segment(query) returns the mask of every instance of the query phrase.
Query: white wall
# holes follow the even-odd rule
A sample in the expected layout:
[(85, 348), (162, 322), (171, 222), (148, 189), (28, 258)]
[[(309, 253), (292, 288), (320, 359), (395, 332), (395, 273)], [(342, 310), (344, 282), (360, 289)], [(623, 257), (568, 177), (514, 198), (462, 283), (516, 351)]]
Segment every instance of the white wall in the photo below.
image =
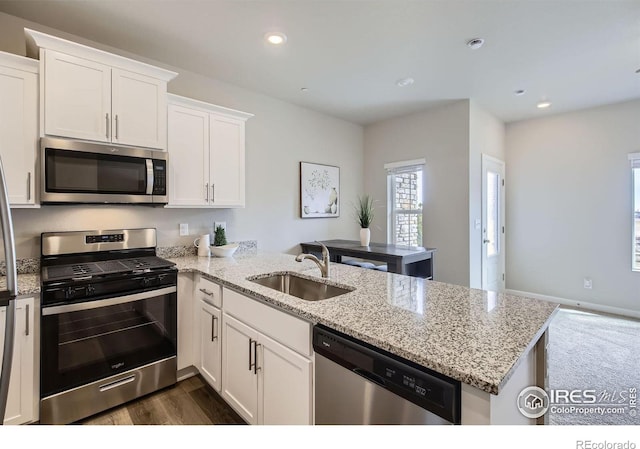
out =
[[(609, 307), (640, 311), (640, 273), (631, 272), (632, 229), (631, 174), (627, 153), (640, 151), (640, 100), (509, 124), (506, 128), (507, 166), (507, 288)], [(593, 290), (582, 288), (585, 276), (593, 279)]]
[(486, 154), (495, 158), (505, 161), (505, 124), (478, 105), (475, 101), (470, 100), (469, 148), (469, 275), (469, 285), (474, 288), (482, 288), (482, 242), (483, 238), (481, 228), (475, 229), (475, 219), (482, 219), (482, 163), (482, 154)]
[(386, 180), (385, 163), (422, 158), (426, 158), (425, 177), (425, 192), (423, 230), (423, 246), (438, 248), (434, 258), (435, 280), (469, 286), (469, 232), (467, 227), (469, 214), (469, 100), (462, 100), (422, 112), (380, 122), (366, 127), (364, 135), (364, 191), (372, 196), (377, 202), (376, 216), (372, 228), (372, 241), (386, 241), (387, 220), (386, 213)]
[[(347, 207), (343, 207), (340, 218), (310, 219), (299, 219), (299, 161), (334, 164), (341, 168), (341, 190), (340, 199), (344, 204), (362, 191), (363, 127), (206, 77), (97, 44), (15, 17), (0, 13), (0, 50), (25, 55), (23, 27), (28, 27), (171, 69), (181, 74), (169, 84), (169, 92), (256, 114), (246, 124), (246, 208), (225, 210), (188, 209), (172, 210), (133, 206), (44, 206), (38, 210), (13, 210), (18, 257), (39, 257), (39, 233), (47, 231), (115, 228), (124, 227), (156, 227), (159, 232), (159, 246), (187, 244), (202, 232), (210, 232), (214, 220), (227, 220), (228, 240), (257, 239), (261, 250), (298, 252), (297, 243), (308, 240), (334, 238), (358, 238), (358, 229)], [(179, 237), (178, 223), (189, 223), (192, 237)]]

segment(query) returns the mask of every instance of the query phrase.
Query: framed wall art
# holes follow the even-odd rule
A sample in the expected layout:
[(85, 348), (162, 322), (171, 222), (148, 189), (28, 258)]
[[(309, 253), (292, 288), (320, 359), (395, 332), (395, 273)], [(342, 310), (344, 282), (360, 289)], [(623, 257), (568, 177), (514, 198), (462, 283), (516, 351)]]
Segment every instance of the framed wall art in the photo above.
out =
[(300, 162), (300, 213), (302, 218), (339, 217), (340, 211), (340, 180), (339, 167), (305, 162)]

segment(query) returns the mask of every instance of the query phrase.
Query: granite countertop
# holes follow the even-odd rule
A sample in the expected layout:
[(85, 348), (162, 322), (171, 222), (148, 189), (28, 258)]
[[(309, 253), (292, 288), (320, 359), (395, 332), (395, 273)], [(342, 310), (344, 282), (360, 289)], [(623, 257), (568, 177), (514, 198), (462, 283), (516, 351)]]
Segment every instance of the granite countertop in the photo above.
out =
[[(17, 279), (18, 288), (18, 292), (17, 292), (19, 296), (26, 295), (40, 295), (40, 275), (37, 273), (27, 273), (25, 274), (18, 274)], [(6, 276), (0, 276), (0, 290), (6, 290)]]
[(199, 272), (211, 279), (264, 301), (314, 323), (320, 323), (492, 394), (499, 393), (524, 355), (528, 353), (546, 329), (559, 304), (527, 298), (485, 291), (411, 277), (365, 269), (335, 263), (331, 265), (330, 282), (356, 289), (344, 295), (315, 302), (306, 301), (248, 281), (247, 277), (273, 272), (296, 271), (307, 277), (320, 278), (320, 269), (311, 261), (295, 262), (294, 255), (278, 254), (257, 254), (223, 258), (178, 257), (171, 259), (182, 272)]

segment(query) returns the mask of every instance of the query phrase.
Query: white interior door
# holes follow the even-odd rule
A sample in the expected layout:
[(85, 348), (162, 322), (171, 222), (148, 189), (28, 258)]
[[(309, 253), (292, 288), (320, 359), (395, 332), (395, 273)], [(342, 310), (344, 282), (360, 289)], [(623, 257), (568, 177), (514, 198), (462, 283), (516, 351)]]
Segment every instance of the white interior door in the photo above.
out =
[(505, 212), (505, 185), (504, 181), (505, 167), (504, 162), (483, 154), (482, 161), (482, 290), (503, 291), (505, 287), (505, 246), (504, 242), (505, 230), (504, 226)]

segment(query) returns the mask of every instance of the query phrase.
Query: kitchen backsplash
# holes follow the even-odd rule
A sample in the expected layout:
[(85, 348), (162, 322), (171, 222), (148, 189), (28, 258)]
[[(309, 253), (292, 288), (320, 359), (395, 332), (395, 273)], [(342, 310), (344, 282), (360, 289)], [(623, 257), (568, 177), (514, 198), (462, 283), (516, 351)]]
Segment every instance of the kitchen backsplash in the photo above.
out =
[[(180, 246), (158, 247), (156, 252), (159, 257), (167, 258), (193, 256), (197, 255), (197, 249), (192, 245), (190, 246)], [(16, 268), (18, 274), (40, 273), (40, 260), (37, 258), (24, 258), (16, 260)], [(238, 243), (239, 246), (235, 253), (236, 255), (245, 254), (255, 254), (257, 251), (257, 240), (247, 240), (249, 241), (231, 242), (232, 243)], [(0, 261), (0, 276), (6, 276), (6, 265), (4, 261)]]
[[(157, 249), (157, 256), (167, 258), (180, 257), (193, 256), (197, 255), (197, 248), (192, 245), (187, 246), (181, 246), (159, 247)], [(235, 255), (257, 253), (257, 240), (247, 240), (249, 241), (231, 242), (228, 243), (237, 243), (239, 246), (235, 253)]]

